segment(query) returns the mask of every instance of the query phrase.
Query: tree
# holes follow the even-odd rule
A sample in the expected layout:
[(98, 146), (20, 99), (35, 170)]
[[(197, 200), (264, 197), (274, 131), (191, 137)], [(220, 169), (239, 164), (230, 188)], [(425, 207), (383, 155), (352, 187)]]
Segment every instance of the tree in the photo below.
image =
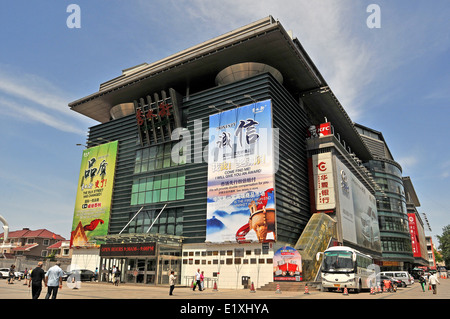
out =
[(443, 232), (442, 235), (437, 235), (437, 237), (439, 241), (439, 247), (444, 261), (446, 266), (450, 266), (450, 225), (448, 225), (443, 228)]

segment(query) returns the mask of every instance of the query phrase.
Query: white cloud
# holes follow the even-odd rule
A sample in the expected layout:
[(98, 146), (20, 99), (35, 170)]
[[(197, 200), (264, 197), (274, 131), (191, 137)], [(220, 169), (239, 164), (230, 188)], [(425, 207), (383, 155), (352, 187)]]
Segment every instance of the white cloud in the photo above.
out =
[(85, 135), (85, 131), (81, 127), (77, 127), (72, 124), (66, 119), (52, 115), (51, 115), (40, 110), (35, 107), (26, 106), (25, 104), (21, 104), (5, 99), (0, 96), (0, 113), (7, 116), (15, 118), (17, 120), (28, 122), (38, 122), (61, 131), (66, 132), (82, 135)]
[(409, 155), (397, 159), (396, 161), (400, 164), (403, 170), (403, 172), (405, 172), (409, 171), (415, 167), (419, 164), (419, 158), (415, 155)]
[(23, 73), (17, 70), (2, 66), (3, 71), (0, 71), (0, 112), (17, 120), (28, 122), (34, 121), (64, 132), (85, 135), (85, 127), (88, 122), (86, 118), (68, 108), (68, 101), (69, 96), (44, 78), (36, 75)]
[[(352, 119), (360, 114), (362, 110), (361, 105), (362, 90), (372, 79), (375, 75), (370, 69), (373, 63), (374, 53), (365, 39), (357, 36), (352, 27), (359, 23), (366, 29), (365, 23), (367, 15), (365, 6), (354, 2), (326, 0), (322, 1), (291, 0), (275, 1), (271, 0), (251, 1), (230, 0), (226, 1), (192, 0), (171, 2), (174, 15), (179, 17), (172, 26), (178, 29), (182, 23), (185, 29), (181, 33), (191, 36), (183, 38), (184, 44), (177, 43), (184, 49), (186, 45), (195, 45), (214, 37), (253, 22), (270, 15), (279, 20), (285, 29), (293, 32), (294, 36), (298, 38)], [(141, 5), (149, 8), (148, 3), (142, 2)]]

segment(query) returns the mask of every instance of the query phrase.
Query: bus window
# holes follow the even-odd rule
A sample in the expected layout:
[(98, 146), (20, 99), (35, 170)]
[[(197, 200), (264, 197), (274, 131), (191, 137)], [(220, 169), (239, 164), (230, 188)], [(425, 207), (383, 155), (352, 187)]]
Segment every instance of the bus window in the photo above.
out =
[(352, 253), (343, 251), (333, 251), (329, 252), (324, 252), (324, 259), (322, 267), (322, 271), (327, 272), (335, 272), (333, 271), (340, 272), (344, 271), (346, 272), (354, 268), (354, 264), (352, 258)]

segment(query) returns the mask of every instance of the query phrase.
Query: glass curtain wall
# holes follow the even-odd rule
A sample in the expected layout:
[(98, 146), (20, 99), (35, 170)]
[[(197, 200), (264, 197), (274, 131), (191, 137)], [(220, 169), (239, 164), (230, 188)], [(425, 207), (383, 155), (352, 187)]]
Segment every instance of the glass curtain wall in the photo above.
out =
[(402, 173), (399, 165), (392, 161), (376, 160), (371, 160), (366, 166), (371, 172), (380, 189), (376, 194), (378, 215), (382, 246), (382, 252), (383, 260), (395, 261), (399, 261), (397, 268), (406, 267), (409, 263), (414, 261), (412, 253), (412, 249), (409, 231), (405, 195), (402, 179)]

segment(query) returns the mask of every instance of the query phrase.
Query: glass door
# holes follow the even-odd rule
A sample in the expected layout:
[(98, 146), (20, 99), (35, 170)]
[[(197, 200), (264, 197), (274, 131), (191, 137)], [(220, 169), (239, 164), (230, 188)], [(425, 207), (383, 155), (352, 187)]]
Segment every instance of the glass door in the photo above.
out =
[(146, 284), (155, 284), (157, 263), (156, 260), (156, 258), (152, 259), (147, 259), (146, 276)]

